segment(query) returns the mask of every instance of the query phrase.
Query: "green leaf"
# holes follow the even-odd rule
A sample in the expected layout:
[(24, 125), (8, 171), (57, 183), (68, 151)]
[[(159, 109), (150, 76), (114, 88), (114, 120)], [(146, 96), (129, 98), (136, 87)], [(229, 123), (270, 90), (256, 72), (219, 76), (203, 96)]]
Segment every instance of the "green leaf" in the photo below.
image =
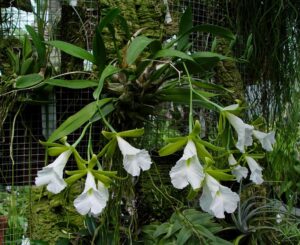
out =
[(94, 91), (93, 96), (95, 100), (98, 99), (102, 91), (105, 79), (112, 75), (121, 71), (121, 69), (116, 67), (112, 65), (108, 65), (103, 71), (101, 75), (97, 89)]
[[(50, 137), (49, 136), (48, 142), (53, 142), (73, 132), (79, 128), (85, 123), (93, 117), (97, 110), (97, 101), (93, 102), (92, 102), (73, 115), (71, 116), (65, 121), (54, 131)], [(98, 106), (103, 106), (111, 101), (110, 97), (105, 99), (101, 100), (100, 99)], [(105, 114), (105, 112), (102, 113)]]
[(188, 239), (192, 236), (192, 230), (186, 227), (183, 227), (180, 231), (178, 235), (177, 236), (177, 243), (175, 244), (179, 245), (182, 245), (187, 244)]
[(16, 86), (14, 86), (18, 89), (28, 88), (36, 85), (40, 83), (44, 78), (40, 74), (36, 73), (32, 74), (30, 74), (22, 76), (19, 76), (16, 80)]
[[(178, 36), (182, 35), (183, 34), (187, 31), (193, 27), (193, 20), (192, 11), (190, 7), (188, 7), (180, 19)], [(178, 50), (182, 50), (186, 48), (188, 46), (189, 42), (189, 35), (185, 35), (182, 39), (179, 40), (177, 44), (177, 48)]]
[(163, 234), (167, 233), (170, 226), (170, 223), (164, 223), (159, 226), (157, 228), (153, 235), (155, 236), (153, 237), (158, 237), (162, 235)]
[(144, 128), (138, 128), (140, 129), (135, 129), (119, 132), (117, 134), (118, 136), (123, 137), (139, 137), (143, 135), (144, 133)]
[(62, 87), (73, 89), (83, 89), (92, 87), (96, 87), (98, 84), (98, 82), (94, 80), (72, 80), (54, 79), (48, 79), (43, 82), (45, 83), (53, 86)]
[(105, 66), (107, 58), (105, 45), (101, 32), (98, 27), (96, 27), (95, 34), (93, 40), (93, 55), (95, 62), (95, 63), (98, 67), (100, 74), (101, 74)]
[(29, 58), (30, 56), (31, 58), (32, 52), (32, 47), (29, 39), (27, 35), (24, 35), (23, 43), (22, 54), (22, 59), (25, 60)]
[(35, 47), (38, 54), (38, 59), (40, 66), (45, 66), (46, 60), (46, 47), (44, 43), (44, 37), (38, 34), (34, 29), (34, 28), (28, 25), (25, 25), (26, 29), (30, 35), (34, 44)]
[(30, 73), (31, 68), (33, 67), (34, 59), (31, 57), (28, 58), (22, 62), (21, 66), (20, 75), (26, 75), (26, 74)]
[(62, 41), (56, 40), (54, 41), (48, 41), (47, 44), (51, 45), (72, 56), (85, 60), (87, 60), (93, 63), (94, 64), (96, 64), (96, 62), (93, 55), (87, 51), (78, 46)]
[(222, 55), (217, 53), (206, 51), (200, 51), (202, 52), (198, 52), (194, 53), (191, 55), (194, 60), (198, 62), (196, 63), (203, 64), (212, 62), (216, 62), (224, 60), (231, 60), (233, 61), (234, 59), (230, 57)]
[(173, 46), (174, 44), (179, 42), (182, 38), (186, 38), (190, 33), (195, 32), (203, 32), (210, 33), (214, 35), (222, 37), (230, 40), (234, 40), (235, 39), (235, 35), (228, 29), (223, 27), (218, 26), (209, 24), (203, 24), (191, 28), (183, 33), (174, 40), (166, 45), (166, 48), (169, 48)]
[(110, 10), (100, 22), (98, 27), (101, 33), (102, 31), (108, 24), (112, 23), (114, 19), (116, 19), (118, 15), (120, 15), (121, 12), (120, 9), (116, 8), (114, 8)]
[(183, 146), (187, 144), (187, 139), (188, 141), (187, 136), (186, 138), (180, 139), (178, 141), (171, 143), (168, 144), (159, 150), (159, 155), (162, 156), (167, 156), (173, 154), (175, 152), (176, 152), (182, 148), (183, 148)]
[(186, 60), (194, 61), (194, 59), (192, 57), (185, 53), (178, 50), (176, 50), (171, 48), (169, 49), (164, 49), (159, 51), (155, 53), (154, 58), (154, 59), (161, 58), (173, 57), (180, 58)]
[(7, 51), (8, 56), (11, 64), (13, 67), (13, 71), (17, 74), (19, 75), (20, 71), (20, 63), (19, 56), (18, 56), (14, 53), (12, 49), (8, 48)]
[(135, 38), (134, 39), (130, 44), (127, 50), (126, 57), (126, 63), (129, 65), (133, 64), (139, 56), (149, 44), (153, 42), (155, 40), (144, 36), (139, 36)]

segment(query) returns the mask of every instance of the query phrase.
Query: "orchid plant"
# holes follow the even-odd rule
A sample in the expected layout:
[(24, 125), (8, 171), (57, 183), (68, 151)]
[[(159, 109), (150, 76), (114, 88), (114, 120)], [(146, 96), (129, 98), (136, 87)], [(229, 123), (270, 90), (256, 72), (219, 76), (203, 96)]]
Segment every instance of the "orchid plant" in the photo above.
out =
[[(196, 31), (209, 32), (233, 41), (236, 37), (227, 29), (210, 25), (192, 26), (191, 10), (187, 9), (182, 17), (178, 35), (172, 40), (166, 43), (140, 35), (142, 29), (135, 33), (122, 50), (122, 54), (116, 46), (116, 58), (108, 62), (103, 39), (103, 31), (107, 26), (117, 46), (115, 32), (112, 23), (119, 20), (128, 36), (128, 29), (118, 9), (112, 9), (102, 20), (96, 28), (92, 53), (68, 43), (56, 40), (47, 42), (48, 47), (54, 47), (75, 57), (92, 62), (95, 70), (90, 74), (93, 79), (75, 80), (56, 79), (58, 77), (44, 78), (42, 74), (35, 74), (35, 80), (30, 76), (23, 76), (16, 80), (16, 87), (28, 88), (44, 86), (55, 86), (73, 89), (93, 89), (93, 101), (62, 123), (43, 144), (48, 148), (49, 155), (58, 158), (38, 172), (35, 180), (36, 186), (46, 186), (47, 190), (55, 194), (61, 192), (69, 185), (81, 180), (85, 181), (83, 191), (74, 201), (74, 205), (79, 214), (96, 217), (100, 216), (111, 203), (119, 204), (114, 199), (118, 192), (113, 187), (120, 184), (120, 180), (129, 179), (132, 184), (138, 180), (141, 173), (150, 169), (152, 165), (151, 154), (145, 149), (135, 148), (131, 143), (135, 138), (142, 137), (144, 133), (143, 125), (156, 113), (155, 108), (164, 102), (181, 103), (189, 106), (188, 134), (178, 137), (165, 139), (167, 144), (159, 150), (159, 156), (168, 156), (183, 149), (183, 154), (169, 171), (170, 180), (175, 189), (191, 188), (193, 195), (199, 197), (198, 206), (204, 211), (218, 218), (225, 218), (225, 213), (234, 213), (240, 200), (240, 196), (228, 187), (228, 182), (240, 181), (247, 178), (250, 169), (250, 180), (256, 184), (263, 184), (262, 168), (255, 160), (262, 156), (253, 145), (253, 136), (260, 142), (264, 150), (271, 151), (275, 141), (275, 132), (264, 133), (256, 130), (254, 126), (244, 122), (238, 115), (242, 109), (240, 104), (225, 106), (219, 105), (211, 99), (215, 94), (202, 89), (227, 91), (221, 87), (192, 77), (197, 74), (202, 73), (203, 78), (209, 76), (209, 72), (219, 61), (234, 59), (212, 52), (190, 52), (189, 33)], [(201, 107), (219, 112), (218, 137), (225, 139), (223, 145), (216, 145), (201, 138), (201, 126), (193, 113), (194, 107)], [(103, 138), (101, 151), (95, 152), (91, 145), (87, 146), (87, 159), (82, 158), (76, 148), (90, 128), (101, 120), (103, 124)], [(66, 136), (83, 127), (81, 137), (72, 145), (66, 141)], [(77, 170), (64, 170), (71, 156), (76, 160)], [(218, 168), (220, 159), (225, 159), (229, 166), (225, 169)], [(122, 162), (118, 156), (121, 152)], [(220, 184), (225, 180), (227, 184)], [(60, 139), (62, 143), (56, 143)]]

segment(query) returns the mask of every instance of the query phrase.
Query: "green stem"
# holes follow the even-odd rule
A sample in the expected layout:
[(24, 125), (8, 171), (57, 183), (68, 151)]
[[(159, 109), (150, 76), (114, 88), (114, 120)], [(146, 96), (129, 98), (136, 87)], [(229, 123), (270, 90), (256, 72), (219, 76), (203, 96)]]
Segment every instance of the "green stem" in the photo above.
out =
[(93, 122), (89, 122), (84, 128), (80, 136), (72, 146), (75, 148), (80, 142), (84, 136), (86, 131), (88, 128), (92, 123)]
[(203, 100), (209, 104), (213, 105), (215, 107), (220, 111), (224, 110), (222, 109), (224, 108), (215, 103), (211, 101), (204, 96), (199, 93), (193, 88), (191, 78), (187, 68), (185, 64), (186, 63), (183, 63), (186, 73), (188, 77), (189, 84), (190, 90), (190, 107), (189, 124), (190, 127), (190, 120), (192, 120), (192, 94), (194, 93), (200, 97)]
[(190, 90), (189, 107), (189, 133), (191, 133), (193, 129), (193, 91), (192, 82), (190, 78), (190, 75), (186, 66), (185, 63), (183, 63), (186, 73), (188, 77), (189, 84)]
[(101, 117), (101, 118), (106, 126), (110, 129), (111, 132), (116, 133), (116, 131), (106, 119), (103, 114), (99, 106), (98, 107), (98, 103), (99, 99), (97, 99), (97, 105), (98, 111)]

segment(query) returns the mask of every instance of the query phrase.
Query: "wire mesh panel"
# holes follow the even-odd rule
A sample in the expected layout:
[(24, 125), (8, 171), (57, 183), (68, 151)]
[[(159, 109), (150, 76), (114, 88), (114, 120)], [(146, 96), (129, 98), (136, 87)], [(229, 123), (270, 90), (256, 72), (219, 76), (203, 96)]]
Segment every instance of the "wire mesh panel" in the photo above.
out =
[[(31, 194), (29, 186), (33, 184), (37, 171), (43, 167), (47, 161), (44, 148), (38, 140), (46, 140), (57, 127), (69, 117), (93, 100), (92, 91), (82, 90), (54, 89), (42, 95), (43, 103), (27, 103), (19, 110), (18, 106), (22, 104), (22, 99), (17, 103), (9, 114), (1, 130), (0, 161), (0, 203), (0, 238), (7, 234), (5, 240), (10, 241), (20, 240), (23, 234), (30, 233), (27, 218), (31, 211), (29, 205)], [(55, 38), (69, 42), (91, 51), (93, 33), (99, 18), (99, 1), (94, 0), (76, 1), (67, 1), (49, 0), (47, 10), (45, 37), (46, 41)], [(158, 107), (159, 115), (149, 119), (154, 123), (147, 125), (143, 146), (153, 151), (163, 146), (163, 137), (172, 137), (187, 134), (187, 113), (185, 108), (172, 105), (170, 111)], [(223, 26), (227, 25), (227, 12), (223, 1), (214, 1), (200, 0), (198, 1), (168, 1), (173, 21), (166, 32), (170, 34), (178, 28), (175, 23), (188, 5), (192, 8), (194, 24), (215, 24)], [(26, 32), (25, 28), (26, 24), (37, 27), (33, 13), (36, 9), (35, 1), (29, 2), (31, 7), (13, 6), (14, 1), (8, 6), (1, 5), (1, 41), (11, 37), (21, 37)], [(70, 71), (80, 71), (89, 69), (89, 64), (53, 49), (51, 56), (51, 62), (54, 68), (53, 73), (66, 73), (64, 78), (77, 79), (78, 75), (70, 74)], [(204, 33), (194, 33), (190, 36), (193, 43), (193, 50), (207, 50), (211, 48), (212, 37)], [(93, 128), (92, 135), (95, 151), (99, 149), (99, 141), (101, 126)], [(81, 142), (77, 149), (83, 157), (86, 157), (86, 147), (89, 142), (88, 133)], [(198, 118), (202, 123), (202, 127), (205, 128), (205, 118), (212, 116), (206, 111), (196, 112)], [(132, 5), (138, 16), (148, 11), (140, 3)], [(81, 129), (69, 135), (67, 140), (71, 145), (79, 137)], [(150, 6), (158, 16), (158, 20), (162, 21), (162, 13), (157, 6)], [(10, 213), (10, 217), (21, 217), (18, 221), (9, 225), (7, 218)], [(159, 32), (155, 30), (149, 33), (154, 37), (159, 37), (163, 28), (159, 26)], [(149, 15), (144, 15), (141, 25), (153, 17)], [(169, 168), (166, 163), (160, 165), (167, 174)], [(76, 165), (71, 161), (66, 168), (71, 169)], [(149, 27), (155, 29), (157, 24), (150, 23)], [(51, 162), (54, 158), (49, 158), (47, 162)], [(8, 203), (14, 203), (13, 208)], [(42, 98), (35, 98), (37, 102)], [(163, 181), (169, 181), (168, 177)]]

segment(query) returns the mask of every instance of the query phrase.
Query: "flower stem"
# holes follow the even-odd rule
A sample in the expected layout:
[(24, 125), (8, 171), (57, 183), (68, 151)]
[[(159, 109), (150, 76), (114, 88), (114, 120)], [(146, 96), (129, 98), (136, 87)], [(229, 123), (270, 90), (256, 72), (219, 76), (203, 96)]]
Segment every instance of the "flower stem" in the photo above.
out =
[(224, 110), (222, 109), (224, 108), (219, 105), (211, 101), (204, 96), (202, 95), (197, 91), (193, 88), (191, 78), (187, 68), (185, 64), (186, 63), (183, 63), (186, 73), (188, 77), (189, 84), (190, 90), (190, 115), (189, 115), (191, 118), (192, 114), (191, 115), (192, 109), (191, 110), (192, 100), (192, 94), (194, 93), (198, 96), (203, 100), (209, 104), (213, 105), (215, 107), (220, 111)]
[(192, 83), (190, 77), (190, 75), (186, 66), (185, 63), (183, 63), (186, 73), (188, 77), (189, 85), (190, 89), (189, 108), (189, 133), (191, 133), (193, 129), (193, 90)]
[(80, 142), (84, 136), (87, 129), (92, 123), (93, 122), (89, 122), (84, 128), (82, 131), (81, 135), (79, 137), (76, 141), (72, 146), (75, 148)]
[(107, 127), (112, 131), (110, 132), (116, 133), (116, 131), (108, 121), (107, 121), (100, 108), (98, 105), (98, 101), (100, 100), (97, 100), (97, 105), (98, 111), (100, 115), (102, 120)]

